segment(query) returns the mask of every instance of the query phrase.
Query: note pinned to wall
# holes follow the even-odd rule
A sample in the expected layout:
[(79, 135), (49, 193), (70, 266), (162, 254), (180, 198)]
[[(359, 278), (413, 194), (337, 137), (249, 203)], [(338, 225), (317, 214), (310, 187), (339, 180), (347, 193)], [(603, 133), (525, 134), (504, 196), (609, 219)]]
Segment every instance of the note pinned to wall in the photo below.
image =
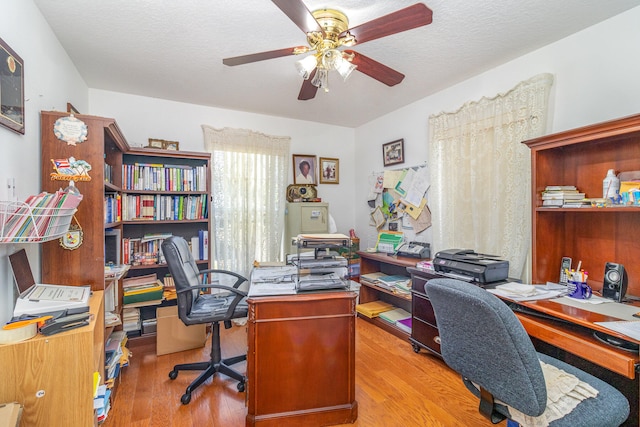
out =
[(414, 220), (417, 220), (426, 205), (427, 201), (426, 198), (422, 198), (420, 202), (419, 206), (414, 205), (403, 200), (405, 204), (405, 210), (404, 208), (405, 213), (409, 214)]
[(402, 177), (403, 173), (403, 170), (384, 170), (384, 182), (383, 184), (384, 188), (389, 188), (394, 189)]

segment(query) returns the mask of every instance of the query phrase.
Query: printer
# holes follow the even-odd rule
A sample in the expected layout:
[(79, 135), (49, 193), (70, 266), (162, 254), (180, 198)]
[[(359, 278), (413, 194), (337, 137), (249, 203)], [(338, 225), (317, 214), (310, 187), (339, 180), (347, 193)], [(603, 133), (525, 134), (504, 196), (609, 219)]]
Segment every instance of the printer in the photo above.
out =
[(497, 259), (497, 256), (476, 253), (472, 250), (462, 249), (450, 249), (437, 252), (433, 261), (433, 265), (436, 272), (439, 272), (447, 276), (463, 280), (476, 282), (480, 284), (485, 284), (500, 281), (508, 278), (509, 262), (504, 260)]

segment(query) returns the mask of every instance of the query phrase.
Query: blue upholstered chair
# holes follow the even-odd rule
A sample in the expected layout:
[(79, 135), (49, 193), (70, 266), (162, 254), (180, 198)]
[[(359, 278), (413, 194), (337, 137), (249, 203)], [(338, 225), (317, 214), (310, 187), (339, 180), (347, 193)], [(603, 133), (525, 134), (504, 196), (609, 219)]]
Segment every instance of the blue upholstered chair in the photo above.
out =
[(549, 426), (592, 427), (618, 426), (626, 420), (629, 414), (629, 402), (618, 390), (597, 378), (561, 361), (537, 352), (525, 330), (513, 312), (499, 298), (479, 287), (462, 281), (446, 278), (437, 278), (427, 282), (425, 289), (434, 309), (441, 342), (441, 350), (444, 360), (450, 367), (461, 375), (466, 387), (480, 399), (480, 412), (494, 423), (513, 416), (510, 407), (530, 416), (539, 416), (544, 412), (547, 402), (547, 389), (539, 361), (545, 362), (577, 377), (597, 390), (597, 397), (582, 400), (569, 414), (552, 422)]
[[(248, 306), (246, 300), (247, 293), (237, 288), (248, 279), (236, 273), (224, 270), (199, 270), (185, 239), (178, 236), (173, 236), (163, 240), (162, 249), (176, 287), (178, 310), (178, 316), (185, 325), (202, 324), (212, 324), (211, 360), (204, 362), (175, 365), (169, 376), (173, 381), (181, 370), (199, 370), (203, 371), (187, 388), (181, 399), (182, 404), (189, 404), (192, 391), (218, 372), (239, 381), (237, 387), (238, 391), (244, 391), (245, 385), (245, 376), (229, 367), (246, 359), (246, 354), (225, 359), (221, 358), (220, 331), (219, 322), (223, 322), (226, 328), (231, 328), (231, 319), (247, 317), (248, 313)], [(208, 273), (212, 278), (225, 276), (233, 282), (233, 286), (227, 286), (221, 283), (203, 284), (200, 278), (203, 273)], [(203, 288), (222, 289), (223, 293), (203, 294), (199, 291)]]

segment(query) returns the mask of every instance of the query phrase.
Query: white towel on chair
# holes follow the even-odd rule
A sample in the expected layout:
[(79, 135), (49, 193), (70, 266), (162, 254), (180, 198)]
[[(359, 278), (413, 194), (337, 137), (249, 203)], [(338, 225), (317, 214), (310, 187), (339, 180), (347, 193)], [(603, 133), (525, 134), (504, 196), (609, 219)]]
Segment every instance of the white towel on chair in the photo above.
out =
[(579, 403), (588, 398), (597, 397), (598, 391), (588, 384), (580, 380), (575, 376), (551, 365), (545, 363), (540, 361), (547, 388), (547, 403), (546, 408), (543, 414), (537, 417), (533, 417), (525, 414), (513, 408), (509, 407), (509, 411), (512, 420), (517, 422), (524, 427), (546, 427), (553, 421), (561, 418), (572, 411)]

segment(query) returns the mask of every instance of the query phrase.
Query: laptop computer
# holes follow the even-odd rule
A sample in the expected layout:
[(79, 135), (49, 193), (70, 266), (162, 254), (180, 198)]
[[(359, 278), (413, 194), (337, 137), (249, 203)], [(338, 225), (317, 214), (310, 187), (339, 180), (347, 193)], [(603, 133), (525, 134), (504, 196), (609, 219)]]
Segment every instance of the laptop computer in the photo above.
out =
[(25, 249), (22, 249), (13, 254), (9, 255), (9, 258), (18, 293), (21, 294), (36, 284), (26, 253)]
[(25, 250), (21, 250), (9, 256), (11, 267), (19, 294), (14, 307), (14, 317), (24, 315), (32, 315), (62, 311), (71, 314), (75, 312), (79, 313), (88, 311), (88, 303), (91, 291), (91, 286), (70, 286), (47, 284), (40, 284), (35, 282)]

